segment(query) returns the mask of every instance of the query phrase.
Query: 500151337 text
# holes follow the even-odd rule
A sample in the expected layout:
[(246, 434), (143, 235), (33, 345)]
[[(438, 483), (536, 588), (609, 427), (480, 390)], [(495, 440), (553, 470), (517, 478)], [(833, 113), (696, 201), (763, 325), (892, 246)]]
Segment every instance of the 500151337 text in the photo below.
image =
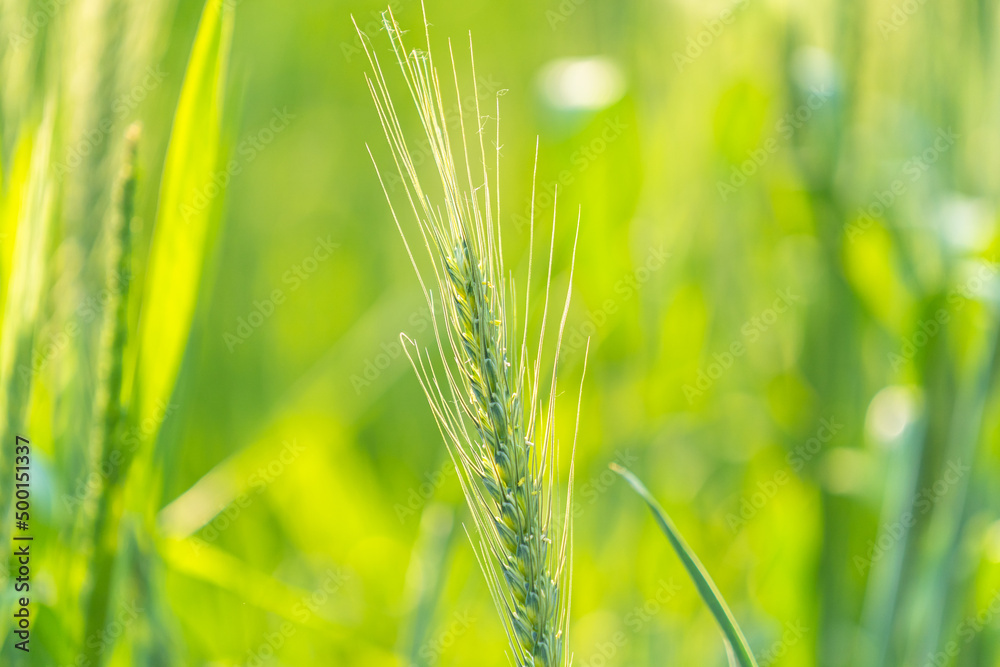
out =
[(12, 564), (15, 568), (16, 575), (14, 588), (16, 593), (24, 594), (16, 598), (13, 612), (14, 626), (13, 637), (18, 640), (14, 645), (19, 650), (29, 653), (30, 629), (29, 593), (30, 589), (30, 541), (34, 538), (25, 534), (29, 527), (30, 511), (30, 443), (27, 438), (17, 435), (15, 441), (14, 491), (15, 505), (15, 527), (19, 533), (12, 536), (15, 544)]

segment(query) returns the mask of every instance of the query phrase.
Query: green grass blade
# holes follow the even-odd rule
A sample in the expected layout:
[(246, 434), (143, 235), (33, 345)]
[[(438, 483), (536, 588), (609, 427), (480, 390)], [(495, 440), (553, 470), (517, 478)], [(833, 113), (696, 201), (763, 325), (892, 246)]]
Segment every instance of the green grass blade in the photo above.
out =
[[(113, 393), (133, 397), (126, 419), (132, 424), (160, 424), (154, 415), (159, 406), (168, 404), (176, 381), (192, 321), (205, 258), (216, 235), (221, 187), (214, 190), (215, 198), (203, 203), (198, 197), (206, 193), (221, 160), (222, 108), (233, 15), (231, 4), (220, 0), (208, 0), (202, 14), (182, 85), (170, 137), (162, 178), (137, 332), (137, 351), (131, 393), (127, 387)], [(108, 476), (100, 499), (95, 522), (91, 589), (87, 606), (86, 638), (103, 631), (116, 590), (116, 575), (121, 572), (120, 551), (129, 484), (148, 490), (142, 458), (149, 452), (119, 449), (120, 457), (112, 475)], [(90, 641), (82, 649), (89, 665), (103, 665), (114, 644)], [(126, 326), (123, 312), (116, 324)], [(133, 457), (140, 457), (139, 464), (134, 464)]]
[(731, 644), (727, 641), (724, 642), (726, 651), (728, 663), (730, 667), (739, 667), (739, 664), (732, 648)]
[(725, 635), (728, 645), (742, 667), (758, 667), (756, 662), (745, 638), (728, 606), (707, 571), (679, 533), (666, 513), (638, 478), (628, 470), (612, 462), (610, 468), (623, 477), (645, 501), (695, 584), (701, 596), (712, 612)]
[(222, 0), (208, 0), (203, 12), (181, 90), (164, 167), (139, 323), (138, 355), (135, 372), (135, 419), (140, 423), (169, 401), (174, 388), (189, 334), (206, 257), (216, 236), (223, 186), (213, 182), (221, 161), (223, 102), (233, 18), (232, 6)]

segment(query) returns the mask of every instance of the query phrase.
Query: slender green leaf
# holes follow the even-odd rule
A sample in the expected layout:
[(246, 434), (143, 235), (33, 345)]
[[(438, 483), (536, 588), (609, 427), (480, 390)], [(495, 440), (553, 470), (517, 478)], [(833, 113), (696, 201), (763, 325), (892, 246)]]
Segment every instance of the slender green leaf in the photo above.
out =
[(219, 0), (208, 0), (204, 9), (186, 72), (173, 125), (163, 173), (139, 323), (138, 355), (135, 372), (135, 418), (139, 423), (151, 417), (170, 400), (188, 339), (205, 262), (216, 236), (224, 180), (218, 176), (221, 159), (223, 101), (233, 17), (232, 4)]
[[(233, 16), (232, 6), (223, 0), (208, 0), (203, 11), (178, 100), (164, 167), (137, 331), (137, 349), (132, 386), (113, 393), (133, 396), (129, 421), (140, 424), (160, 424), (155, 412), (169, 403), (188, 339), (206, 257), (214, 239), (223, 187), (215, 177), (221, 157), (222, 107)], [(126, 478), (135, 452), (118, 450), (122, 454), (101, 495), (95, 522), (91, 589), (88, 601), (86, 637), (94, 637), (106, 624), (114, 592), (125, 506)], [(82, 652), (88, 664), (103, 665), (114, 645), (87, 641)], [(141, 461), (127, 483), (148, 490), (148, 466)], [(117, 323), (125, 325), (123, 314)], [(149, 457), (147, 450), (137, 455)]]
[(683, 564), (703, 599), (709, 607), (723, 631), (729, 648), (736, 657), (742, 667), (757, 667), (756, 662), (745, 638), (728, 606), (705, 568), (674, 526), (670, 518), (638, 478), (628, 470), (612, 462), (611, 468), (625, 479), (645, 501)]

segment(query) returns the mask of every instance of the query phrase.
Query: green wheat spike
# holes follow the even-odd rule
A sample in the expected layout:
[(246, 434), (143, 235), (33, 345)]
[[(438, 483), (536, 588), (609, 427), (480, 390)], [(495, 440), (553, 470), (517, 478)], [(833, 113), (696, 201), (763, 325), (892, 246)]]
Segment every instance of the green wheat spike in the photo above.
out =
[[(106, 311), (103, 326), (99, 365), (99, 379), (91, 447), (96, 454), (97, 470), (106, 472), (104, 492), (100, 495), (94, 526), (95, 565), (86, 618), (86, 637), (92, 637), (104, 628), (111, 594), (114, 558), (108, 556), (117, 552), (118, 533), (117, 529), (121, 508), (119, 496), (112, 491), (117, 488), (123, 471), (125, 453), (121, 447), (120, 433), (123, 426), (126, 407), (122, 400), (123, 358), (128, 336), (128, 309), (132, 244), (131, 229), (134, 211), (137, 180), (135, 162), (140, 131), (138, 125), (132, 125), (126, 135), (126, 155), (119, 179), (115, 206), (108, 220), (108, 234), (111, 242), (108, 257), (108, 293), (112, 295)], [(86, 642), (84, 649), (90, 660), (87, 664), (101, 665), (101, 656), (93, 642)]]
[[(437, 178), (433, 184), (421, 182), (380, 63), (365, 34), (359, 29), (373, 73), (367, 81), (432, 267), (433, 278), (414, 263), (431, 314), (435, 312), (430, 280), (439, 296), (443, 322), (434, 321), (438, 360), (433, 360), (404, 335), (404, 345), (426, 395), (456, 469), (476, 526), (475, 551), (508, 637), (512, 658), (517, 667), (556, 667), (569, 664), (568, 638), (572, 558), (572, 512), (557, 508), (554, 471), (558, 454), (554, 412), (556, 373), (540, 370), (541, 341), (533, 361), (528, 354), (527, 330), (518, 332), (515, 315), (517, 299), (512, 279), (505, 274), (499, 223), (499, 183), (486, 156), (483, 116), (474, 87), (475, 130), (467, 134), (453, 52), (449, 49), (458, 113), (446, 112), (438, 72), (428, 43), (427, 51), (407, 51), (391, 10), (385, 14), (385, 28), (432, 152)], [(571, 293), (567, 290), (557, 339), (561, 340)], [(551, 377), (546, 407), (539, 389), (542, 376)], [(393, 208), (392, 213), (409, 253), (411, 246)], [(551, 278), (551, 243), (545, 298), (546, 312)], [(454, 149), (448, 123), (460, 123)], [(443, 386), (435, 367), (438, 363), (444, 369)], [(496, 163), (499, 169), (499, 130), (497, 126)], [(474, 83), (476, 67), (469, 48)], [(544, 314), (540, 338), (545, 336)], [(569, 486), (572, 493), (572, 464)]]

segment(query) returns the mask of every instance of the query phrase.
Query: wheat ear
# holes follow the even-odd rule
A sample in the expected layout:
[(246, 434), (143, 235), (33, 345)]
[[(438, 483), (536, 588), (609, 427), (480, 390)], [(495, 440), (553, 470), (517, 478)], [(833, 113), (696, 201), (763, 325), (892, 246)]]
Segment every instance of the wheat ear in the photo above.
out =
[[(491, 181), (486, 156), (485, 117), (481, 112), (469, 35), (476, 125), (472, 142), (468, 139), (453, 48), (449, 45), (457, 114), (447, 113), (430, 46), (428, 23), (424, 12), (426, 51), (407, 51), (391, 9), (383, 16), (394, 54), (415, 105), (440, 182), (432, 196), (422, 186), (379, 60), (366, 35), (358, 29), (372, 68), (372, 76), (366, 78), (400, 178), (430, 260), (443, 323), (439, 327), (432, 290), (418, 266), (380, 171), (379, 177), (430, 309), (439, 359), (437, 363), (406, 336), (401, 337), (453, 460), (476, 527), (476, 537), (471, 539), (510, 642), (512, 657), (517, 667), (554, 667), (571, 664), (567, 653), (572, 563), (572, 461), (564, 510), (556, 506), (558, 442), (555, 436), (556, 368), (547, 379), (539, 368), (548, 309), (555, 227), (553, 219), (542, 321), (534, 363), (529, 360), (527, 322), (519, 346), (512, 346), (517, 331), (513, 278), (505, 278), (499, 220), (499, 99), (497, 103), (496, 166)], [(449, 121), (458, 124), (464, 173), (460, 176), (451, 143)], [(571, 295), (568, 287), (555, 345), (557, 359)], [(544, 402), (539, 392), (546, 381), (548, 397)], [(532, 253), (529, 249), (528, 282), (530, 287)], [(532, 207), (531, 246), (534, 239), (534, 212)], [(478, 163), (470, 161), (470, 145)]]

